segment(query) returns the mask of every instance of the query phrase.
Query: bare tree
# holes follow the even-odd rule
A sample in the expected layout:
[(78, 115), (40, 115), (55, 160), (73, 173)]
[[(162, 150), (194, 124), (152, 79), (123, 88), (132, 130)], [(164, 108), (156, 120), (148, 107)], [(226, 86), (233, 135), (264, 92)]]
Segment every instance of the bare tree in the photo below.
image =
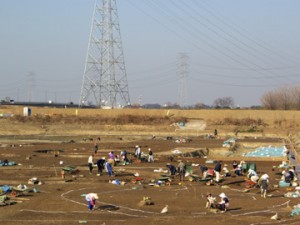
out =
[(196, 109), (203, 109), (208, 107), (203, 103), (201, 102), (197, 102), (194, 107)]
[(261, 97), (261, 101), (262, 105), (264, 108), (273, 110), (277, 109), (277, 95), (275, 91), (270, 91), (266, 93)]
[(279, 88), (276, 92), (278, 104), (276, 105), (280, 108), (278, 109), (288, 110), (292, 108), (293, 103), (293, 99), (291, 93), (291, 87), (289, 86), (286, 86)]
[(292, 86), (284, 86), (275, 90), (267, 92), (261, 97), (261, 101), (262, 105), (264, 108), (273, 110), (278, 109), (286, 110), (293, 109), (300, 109), (300, 86), (290, 87)]
[(234, 106), (234, 101), (232, 97), (224, 97), (222, 98), (218, 98), (214, 100), (213, 106), (216, 108), (233, 108)]
[(291, 94), (293, 101), (293, 108), (299, 110), (300, 110), (300, 85), (298, 85), (291, 88)]

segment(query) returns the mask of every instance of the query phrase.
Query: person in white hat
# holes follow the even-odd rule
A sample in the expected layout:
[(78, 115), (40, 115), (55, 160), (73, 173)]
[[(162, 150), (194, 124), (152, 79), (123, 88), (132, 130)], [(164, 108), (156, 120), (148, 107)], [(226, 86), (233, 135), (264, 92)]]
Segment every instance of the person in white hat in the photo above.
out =
[(94, 210), (96, 202), (97, 198), (98, 200), (98, 195), (95, 193), (90, 193), (86, 195), (85, 198), (88, 203), (88, 209), (90, 210)]
[(248, 172), (247, 176), (252, 182), (257, 183), (257, 182), (259, 179), (258, 175), (257, 175), (256, 171), (252, 170), (254, 169), (249, 169)]
[(264, 174), (260, 177), (259, 182), (261, 189), (261, 196), (265, 198), (266, 198), (267, 194), (268, 184), (269, 186), (269, 181), (268, 177), (269, 178), (268, 174)]
[(148, 150), (148, 160), (149, 164), (150, 162), (154, 162), (153, 152), (152, 151), (150, 147)]
[(219, 196), (221, 199), (219, 203), (217, 204), (217, 208), (222, 211), (224, 212), (227, 211), (227, 210), (229, 206), (229, 200), (227, 196), (226, 197), (225, 193), (221, 193)]

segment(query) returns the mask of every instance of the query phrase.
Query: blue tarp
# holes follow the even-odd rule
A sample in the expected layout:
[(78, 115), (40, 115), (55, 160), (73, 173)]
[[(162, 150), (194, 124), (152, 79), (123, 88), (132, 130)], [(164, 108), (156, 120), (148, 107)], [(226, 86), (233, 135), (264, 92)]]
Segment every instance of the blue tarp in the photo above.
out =
[(11, 166), (16, 165), (16, 163), (12, 161), (1, 161), (0, 159), (0, 166)]
[(296, 215), (300, 215), (300, 208), (299, 207), (295, 207), (292, 211), (290, 215), (292, 216), (292, 217)]
[(223, 142), (223, 147), (230, 147), (235, 143), (236, 139), (234, 138), (229, 138), (229, 139)]
[(2, 185), (4, 186), (0, 186), (1, 192), (3, 194), (7, 193), (11, 191), (11, 187), (7, 185)]
[(248, 153), (243, 156), (252, 157), (283, 157), (285, 152), (286, 148), (285, 146), (276, 147), (272, 146), (267, 146), (269, 147), (260, 147), (251, 152)]

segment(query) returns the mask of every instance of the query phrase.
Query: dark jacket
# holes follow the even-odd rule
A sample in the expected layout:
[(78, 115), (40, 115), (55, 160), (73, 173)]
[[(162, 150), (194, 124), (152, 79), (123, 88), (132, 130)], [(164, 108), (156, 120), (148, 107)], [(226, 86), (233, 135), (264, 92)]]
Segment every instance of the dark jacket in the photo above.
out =
[(220, 162), (218, 162), (215, 166), (214, 170), (218, 172), (221, 172), (222, 168), (222, 166)]
[(176, 171), (176, 167), (173, 165), (171, 164), (166, 166), (169, 168), (171, 175), (175, 175)]

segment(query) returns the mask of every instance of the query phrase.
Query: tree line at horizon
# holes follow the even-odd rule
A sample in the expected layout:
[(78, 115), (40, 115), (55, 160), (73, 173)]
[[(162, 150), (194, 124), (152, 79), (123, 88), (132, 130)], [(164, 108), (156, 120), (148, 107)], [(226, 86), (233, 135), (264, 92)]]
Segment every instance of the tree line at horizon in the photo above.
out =
[(266, 92), (261, 98), (262, 107), (265, 109), (274, 110), (300, 110), (300, 85), (295, 85), (297, 86), (285, 86), (277, 88), (277, 89)]

